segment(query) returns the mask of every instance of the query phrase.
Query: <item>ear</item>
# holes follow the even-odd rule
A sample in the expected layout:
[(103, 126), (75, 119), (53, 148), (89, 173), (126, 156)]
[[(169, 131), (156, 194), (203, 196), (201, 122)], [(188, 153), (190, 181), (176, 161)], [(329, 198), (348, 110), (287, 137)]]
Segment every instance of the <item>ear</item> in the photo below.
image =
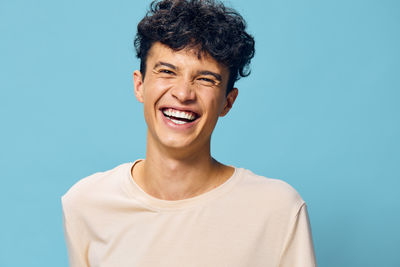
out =
[(135, 70), (133, 74), (134, 88), (135, 95), (138, 101), (142, 103), (143, 103), (144, 99), (144, 92), (143, 77), (140, 71), (139, 70)]
[(238, 90), (237, 88), (233, 88), (228, 94), (226, 97), (225, 104), (223, 109), (220, 115), (222, 117), (226, 115), (230, 110), (232, 108), (234, 101), (235, 103), (236, 98), (238, 95)]

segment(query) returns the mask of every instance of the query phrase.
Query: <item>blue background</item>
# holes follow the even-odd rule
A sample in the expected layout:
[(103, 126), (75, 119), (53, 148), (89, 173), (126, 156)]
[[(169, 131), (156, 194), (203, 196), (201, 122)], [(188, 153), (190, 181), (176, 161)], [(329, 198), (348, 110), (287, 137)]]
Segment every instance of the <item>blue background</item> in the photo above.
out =
[[(247, 19), (250, 32), (255, 36), (257, 52), (252, 64), (252, 75), (238, 82), (239, 96), (231, 113), (220, 121), (214, 134), (212, 148), (214, 157), (225, 163), (248, 168), (261, 175), (283, 179), (296, 188), (308, 204), (318, 262), (320, 266), (334, 267), (339, 266), (400, 266), (399, 248), (400, 240), (400, 140), (400, 80), (400, 2), (387, 0), (283, 1), (246, 1), (234, 0), (229, 3)], [(0, 0), (0, 108), (1, 124), (0, 173), (1, 179), (0, 266), (67, 266), (67, 256), (63, 236), (60, 197), (79, 179), (95, 172), (109, 169), (119, 164), (144, 157), (146, 128), (142, 114), (142, 106), (133, 97), (132, 72), (139, 66), (132, 43), (138, 22), (145, 13), (149, 1), (100, 1)]]

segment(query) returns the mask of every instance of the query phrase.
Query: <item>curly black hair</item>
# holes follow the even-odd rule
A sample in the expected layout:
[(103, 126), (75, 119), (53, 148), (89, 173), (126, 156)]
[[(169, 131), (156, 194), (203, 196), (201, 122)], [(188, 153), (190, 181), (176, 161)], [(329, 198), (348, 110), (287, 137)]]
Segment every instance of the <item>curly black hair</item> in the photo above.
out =
[(220, 2), (216, 0), (155, 0), (150, 5), (150, 9), (138, 25), (137, 32), (134, 42), (138, 58), (141, 60), (140, 69), (142, 75), (145, 75), (147, 54), (151, 47), (155, 42), (159, 42), (177, 51), (187, 48), (198, 48), (198, 57), (201, 57), (201, 53), (207, 53), (212, 56), (215, 60), (223, 64), (229, 68), (230, 75), (227, 87), (227, 93), (232, 90), (235, 82), (241, 77), (245, 77), (250, 74), (249, 65), (255, 53), (255, 44), (254, 39), (250, 34), (246, 32), (246, 23), (240, 14), (231, 8), (226, 7)]

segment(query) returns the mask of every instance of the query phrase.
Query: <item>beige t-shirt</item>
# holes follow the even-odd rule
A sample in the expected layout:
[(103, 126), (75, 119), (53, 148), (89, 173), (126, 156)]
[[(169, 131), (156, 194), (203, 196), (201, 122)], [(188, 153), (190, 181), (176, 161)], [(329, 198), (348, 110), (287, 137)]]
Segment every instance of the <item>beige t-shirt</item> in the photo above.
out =
[(316, 266), (308, 217), (305, 203), (294, 189), (283, 181), (258, 176), (245, 169), (235, 168), (234, 174), (224, 183), (218, 187), (201, 195), (188, 199), (173, 201), (161, 200), (148, 195), (136, 184), (131, 176), (132, 163), (126, 163), (108, 171), (94, 174), (78, 182), (62, 197), (65, 235), (69, 254), (70, 266), (77, 267), (85, 266), (118, 267), (226, 267), (307, 267)]

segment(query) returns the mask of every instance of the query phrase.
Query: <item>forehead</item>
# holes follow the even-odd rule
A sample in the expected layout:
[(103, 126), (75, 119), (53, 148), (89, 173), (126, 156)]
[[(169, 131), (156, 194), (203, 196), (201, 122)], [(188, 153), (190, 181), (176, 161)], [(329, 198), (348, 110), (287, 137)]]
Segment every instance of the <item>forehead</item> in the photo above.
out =
[(217, 61), (211, 56), (207, 53), (200, 52), (199, 48), (185, 48), (177, 51), (170, 48), (169, 47), (158, 42), (155, 42), (152, 46), (148, 53), (147, 60), (146, 64), (148, 68), (152, 68), (160, 61), (166, 61), (179, 67), (184, 68), (195, 68), (199, 67), (218, 72), (222, 74), (228, 73), (228, 68), (223, 64)]

